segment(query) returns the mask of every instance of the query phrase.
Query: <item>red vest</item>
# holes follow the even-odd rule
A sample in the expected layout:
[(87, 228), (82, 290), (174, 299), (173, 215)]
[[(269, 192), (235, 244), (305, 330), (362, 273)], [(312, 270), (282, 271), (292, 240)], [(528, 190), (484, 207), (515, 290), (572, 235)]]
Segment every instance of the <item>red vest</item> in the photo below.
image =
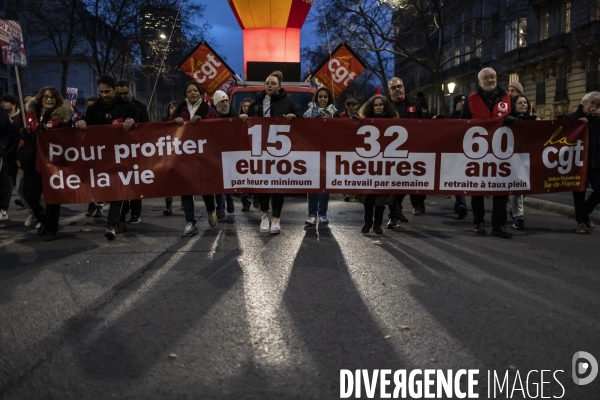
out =
[(501, 102), (495, 104), (492, 114), (489, 109), (480, 96), (476, 92), (469, 95), (468, 100), (469, 109), (472, 115), (472, 119), (502, 119), (511, 113), (511, 98), (509, 93), (505, 93), (505, 95)]

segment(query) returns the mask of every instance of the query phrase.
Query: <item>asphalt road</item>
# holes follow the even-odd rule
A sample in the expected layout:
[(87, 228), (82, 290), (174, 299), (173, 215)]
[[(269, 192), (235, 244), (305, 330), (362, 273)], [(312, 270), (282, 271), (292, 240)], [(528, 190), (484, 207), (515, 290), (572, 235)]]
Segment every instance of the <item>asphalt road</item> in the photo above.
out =
[(575, 221), (556, 214), (526, 209), (526, 229), (507, 239), (472, 234), (471, 216), (460, 222), (452, 212), (452, 199), (430, 195), (425, 216), (409, 216), (410, 222), (381, 235), (361, 234), (362, 205), (342, 202), (340, 194), (331, 197), (328, 226), (305, 228), (306, 202), (300, 195), (286, 198), (280, 235), (259, 234), (260, 213), (256, 208), (242, 214), (238, 197), (235, 212), (209, 229), (201, 199), (197, 204), (199, 235), (187, 239), (180, 236), (186, 221), (177, 206), (172, 216), (162, 217), (162, 200), (144, 200), (143, 221), (109, 243), (102, 237), (105, 220), (84, 217), (85, 206), (63, 206), (62, 228), (55, 242), (42, 242), (32, 229), (24, 227), (25, 211), (9, 209), (11, 220), (0, 224), (0, 399), (332, 399), (340, 397), (340, 369), (443, 369), (479, 369), (479, 398), (488, 398), (487, 371), (509, 372), (511, 388), (518, 372), (530, 392), (541, 377), (535, 373), (525, 382), (530, 370), (563, 370), (544, 377), (544, 395), (573, 399), (600, 399), (600, 377), (587, 386), (576, 386), (571, 378), (573, 353), (586, 350), (600, 360), (599, 231), (586, 236), (574, 233)]

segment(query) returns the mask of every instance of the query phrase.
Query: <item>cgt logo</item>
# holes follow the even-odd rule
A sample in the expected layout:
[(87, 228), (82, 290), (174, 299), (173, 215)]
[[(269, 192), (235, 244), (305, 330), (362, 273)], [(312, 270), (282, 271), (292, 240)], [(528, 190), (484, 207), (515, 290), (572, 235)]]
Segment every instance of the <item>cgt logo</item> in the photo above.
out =
[(579, 351), (573, 355), (572, 362), (572, 377), (575, 384), (580, 385), (586, 385), (592, 382), (596, 377), (598, 373), (598, 363), (594, 356), (584, 351)]

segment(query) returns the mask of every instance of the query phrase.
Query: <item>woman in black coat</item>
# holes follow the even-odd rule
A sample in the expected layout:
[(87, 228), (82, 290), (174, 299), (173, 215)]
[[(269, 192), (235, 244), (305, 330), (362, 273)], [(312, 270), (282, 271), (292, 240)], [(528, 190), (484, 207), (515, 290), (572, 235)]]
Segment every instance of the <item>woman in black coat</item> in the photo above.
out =
[[(241, 114), (240, 117), (244, 122), (248, 117), (284, 117), (289, 120), (302, 117), (301, 109), (287, 96), (287, 92), (281, 86), (284, 77), (280, 71), (275, 71), (268, 76), (265, 82), (265, 90), (261, 91), (250, 105), (247, 114)], [(280, 216), (284, 201), (284, 194), (280, 193), (263, 193), (258, 194), (261, 211), (261, 218), (260, 231), (275, 234), (280, 233)], [(269, 222), (269, 202), (271, 203), (272, 209), (272, 217)]]
[(37, 232), (46, 241), (51, 241), (55, 239), (58, 228), (58, 224), (60, 213), (60, 204), (46, 204), (45, 211), (40, 204), (40, 200), (43, 189), (42, 178), (36, 167), (37, 155), (37, 134), (46, 130), (73, 126), (71, 119), (73, 114), (71, 104), (66, 102), (58, 90), (53, 87), (45, 87), (32, 99), (26, 104), (27, 113), (35, 116), (28, 126), (21, 130), (21, 136), (25, 141), (23, 146), (18, 151), (17, 158), (20, 168), (24, 171), (23, 182), (24, 198), (31, 207), (36, 218), (41, 224)]

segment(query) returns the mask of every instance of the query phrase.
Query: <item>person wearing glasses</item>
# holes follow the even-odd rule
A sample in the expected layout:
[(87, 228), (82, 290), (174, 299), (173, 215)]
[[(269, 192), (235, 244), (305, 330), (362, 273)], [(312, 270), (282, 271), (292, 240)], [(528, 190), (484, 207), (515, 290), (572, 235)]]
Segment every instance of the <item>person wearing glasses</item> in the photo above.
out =
[(55, 240), (58, 229), (58, 224), (60, 213), (60, 204), (46, 204), (45, 210), (40, 204), (40, 199), (43, 191), (42, 176), (36, 168), (37, 154), (37, 134), (46, 130), (73, 126), (71, 120), (73, 113), (70, 103), (66, 102), (58, 90), (53, 87), (46, 87), (41, 89), (39, 93), (27, 103), (26, 108), (28, 115), (35, 115), (33, 119), (28, 122), (28, 126), (21, 130), (21, 136), (25, 143), (19, 149), (17, 155), (18, 166), (23, 170), (23, 191), (26, 202), (30, 205), (37, 220), (41, 224), (36, 233), (46, 241)]
[[(417, 99), (413, 98), (407, 97), (405, 93), (405, 88), (402, 79), (393, 76), (388, 83), (388, 88), (390, 95), (390, 99), (394, 106), (399, 118), (423, 118), (423, 112), (421, 108), (421, 104)], [(398, 226), (398, 222), (409, 222), (402, 212), (403, 208), (402, 203), (407, 194), (397, 194), (394, 203), (389, 206), (389, 221), (386, 228), (393, 229)], [(412, 215), (419, 215), (425, 213), (425, 207), (424, 202), (427, 195), (410, 195), (410, 200), (413, 207)]]
[[(287, 94), (286, 90), (281, 86), (283, 81), (283, 74), (279, 71), (274, 71), (266, 78), (265, 85), (265, 90), (258, 93), (256, 99), (250, 104), (247, 114), (240, 114), (240, 118), (244, 121), (249, 117), (284, 117), (289, 120), (302, 117), (302, 112), (298, 106)], [(280, 224), (280, 217), (284, 202), (284, 194), (280, 193), (260, 193), (258, 195), (261, 211), (261, 218), (260, 231), (275, 234), (279, 234), (281, 229)], [(271, 203), (271, 211), (272, 217), (269, 222), (269, 203)]]
[[(360, 232), (364, 233), (368, 233), (372, 227), (375, 234), (383, 234), (381, 227), (386, 205), (390, 206), (394, 203), (396, 196), (392, 194), (361, 194), (356, 195), (357, 201), (364, 205), (364, 225)], [(392, 102), (387, 97), (380, 95), (375, 95), (365, 102), (358, 113), (364, 118), (398, 118), (398, 115)]]
[[(511, 97), (509, 93), (497, 85), (497, 75), (494, 69), (490, 68), (484, 68), (478, 74), (478, 81), (479, 87), (477, 91), (469, 95), (463, 107), (461, 115), (461, 119), (504, 120), (505, 125), (510, 125), (515, 121), (515, 117), (511, 115), (512, 109)], [(503, 238), (510, 238), (513, 233), (506, 230), (505, 225), (507, 221), (506, 206), (508, 200), (508, 195), (493, 196), (492, 227), (491, 234)], [(485, 210), (484, 205), (484, 196), (471, 196), (471, 205), (474, 217), (474, 234), (486, 235), (486, 231), (484, 221)]]

